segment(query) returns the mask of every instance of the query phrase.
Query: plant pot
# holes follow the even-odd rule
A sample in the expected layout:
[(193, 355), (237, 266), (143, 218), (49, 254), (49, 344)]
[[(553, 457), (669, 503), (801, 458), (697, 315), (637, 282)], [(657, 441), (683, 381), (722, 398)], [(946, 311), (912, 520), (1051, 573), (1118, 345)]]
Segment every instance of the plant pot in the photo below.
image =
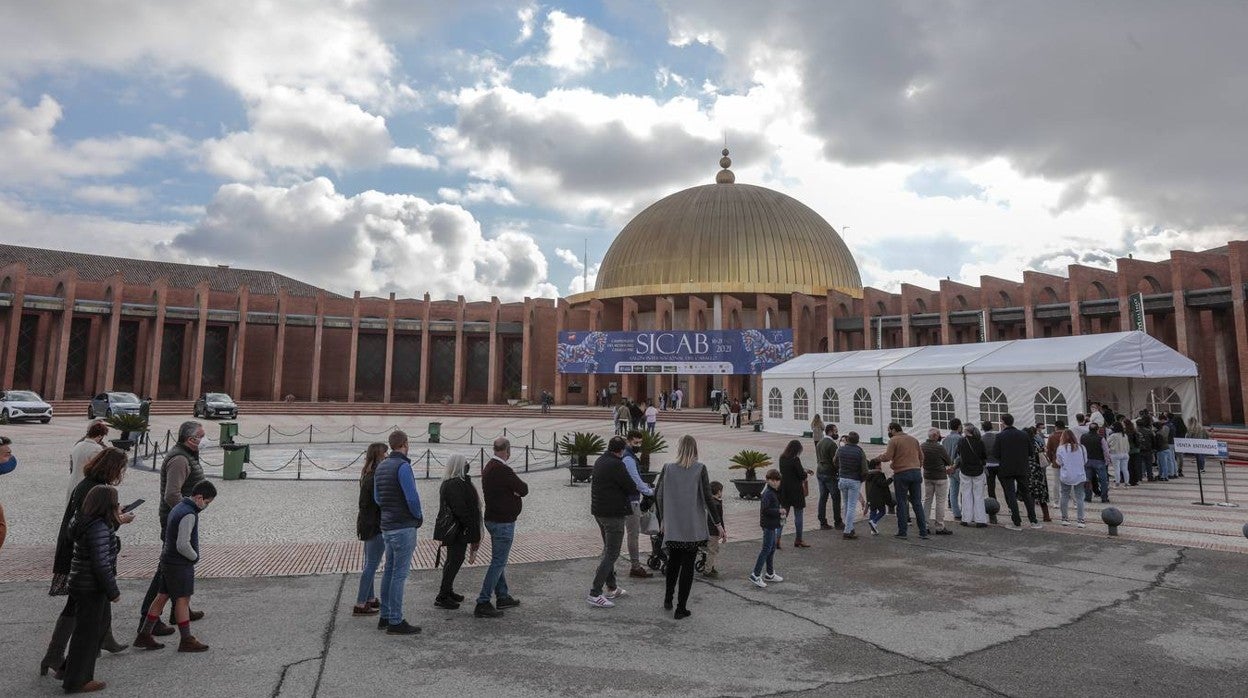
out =
[(736, 486), (740, 498), (745, 499), (759, 499), (766, 484), (766, 480), (750, 479), (735, 479), (731, 481)]
[(129, 451), (135, 443), (135, 441), (127, 438), (128, 439), (118, 439), (110, 440), (110, 443), (115, 447), (125, 451)]
[(570, 467), (571, 479), (573, 483), (582, 482), (589, 482), (592, 476), (593, 468), (588, 466), (578, 465), (574, 465)]
[(643, 471), (639, 473), (640, 478), (648, 485), (653, 487), (660, 473), (656, 472)]

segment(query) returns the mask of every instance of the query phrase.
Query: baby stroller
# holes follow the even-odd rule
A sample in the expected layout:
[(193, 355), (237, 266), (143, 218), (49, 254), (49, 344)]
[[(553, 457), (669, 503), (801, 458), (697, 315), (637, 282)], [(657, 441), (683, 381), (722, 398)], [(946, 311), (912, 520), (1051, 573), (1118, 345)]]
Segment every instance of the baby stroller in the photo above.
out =
[[(665, 572), (668, 563), (669, 557), (665, 547), (662, 533), (658, 532), (649, 533), (652, 550), (647, 559), (647, 566), (658, 572)], [(695, 570), (699, 572), (704, 570), (707, 556), (706, 543), (699, 545), (698, 552), (695, 562)], [(647, 513), (653, 517), (657, 516), (657, 510), (653, 510), (654, 501), (652, 497), (643, 497), (640, 507), (643, 513)], [(643, 519), (643, 525), (647, 522)]]

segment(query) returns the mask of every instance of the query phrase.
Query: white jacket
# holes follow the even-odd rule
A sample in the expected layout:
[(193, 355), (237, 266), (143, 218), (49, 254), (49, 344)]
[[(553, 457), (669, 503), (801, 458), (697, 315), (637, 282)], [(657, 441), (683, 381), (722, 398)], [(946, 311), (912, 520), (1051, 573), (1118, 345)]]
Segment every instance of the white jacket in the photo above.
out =
[(1077, 485), (1087, 481), (1085, 466), (1088, 460), (1086, 449), (1081, 445), (1072, 450), (1069, 444), (1060, 444), (1057, 450), (1056, 457), (1060, 466), (1059, 477), (1062, 484), (1069, 485)]

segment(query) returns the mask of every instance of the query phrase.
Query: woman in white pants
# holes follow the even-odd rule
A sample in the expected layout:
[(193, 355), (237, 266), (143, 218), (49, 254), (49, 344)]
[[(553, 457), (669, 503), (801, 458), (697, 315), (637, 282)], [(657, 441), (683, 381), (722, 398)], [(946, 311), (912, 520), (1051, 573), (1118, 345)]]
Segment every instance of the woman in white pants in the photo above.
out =
[(1130, 446), (1122, 422), (1116, 422), (1112, 424), (1112, 430), (1107, 439), (1112, 462), (1115, 468), (1110, 474), (1109, 480), (1114, 481), (1114, 474), (1116, 471), (1116, 485), (1120, 487), (1127, 486), (1130, 476), (1128, 467)]
[(1085, 467), (1088, 459), (1086, 449), (1080, 444), (1072, 431), (1068, 429), (1063, 433), (1056, 455), (1059, 466), (1061, 525), (1066, 526), (1070, 525), (1068, 514), (1068, 504), (1071, 499), (1076, 500), (1077, 526), (1081, 528), (1085, 527), (1084, 510), (1084, 484), (1087, 479)]
[(988, 527), (988, 516), (985, 509), (986, 486), (987, 478), (985, 468), (988, 456), (979, 430), (972, 425), (964, 425), (962, 440), (958, 444), (956, 464), (962, 515), (961, 526), (973, 526), (980, 528)]

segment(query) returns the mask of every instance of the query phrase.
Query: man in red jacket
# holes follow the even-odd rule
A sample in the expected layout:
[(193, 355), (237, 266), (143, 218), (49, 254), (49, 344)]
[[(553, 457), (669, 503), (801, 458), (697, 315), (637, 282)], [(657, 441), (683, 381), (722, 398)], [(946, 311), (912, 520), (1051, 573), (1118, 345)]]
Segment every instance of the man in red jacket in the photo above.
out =
[[(510, 595), (505, 576), (505, 568), (514, 537), (515, 522), (522, 509), (522, 498), (528, 494), (529, 489), (526, 483), (518, 477), (509, 465), (511, 451), (509, 439), (499, 437), (493, 443), (494, 456), (484, 465), (480, 479), (485, 508), (483, 518), (491, 540), (491, 559), (473, 615), (479, 618), (491, 618), (503, 616), (502, 609), (519, 606), (520, 602)], [(496, 606), (491, 604), (491, 597), (496, 598)]]

